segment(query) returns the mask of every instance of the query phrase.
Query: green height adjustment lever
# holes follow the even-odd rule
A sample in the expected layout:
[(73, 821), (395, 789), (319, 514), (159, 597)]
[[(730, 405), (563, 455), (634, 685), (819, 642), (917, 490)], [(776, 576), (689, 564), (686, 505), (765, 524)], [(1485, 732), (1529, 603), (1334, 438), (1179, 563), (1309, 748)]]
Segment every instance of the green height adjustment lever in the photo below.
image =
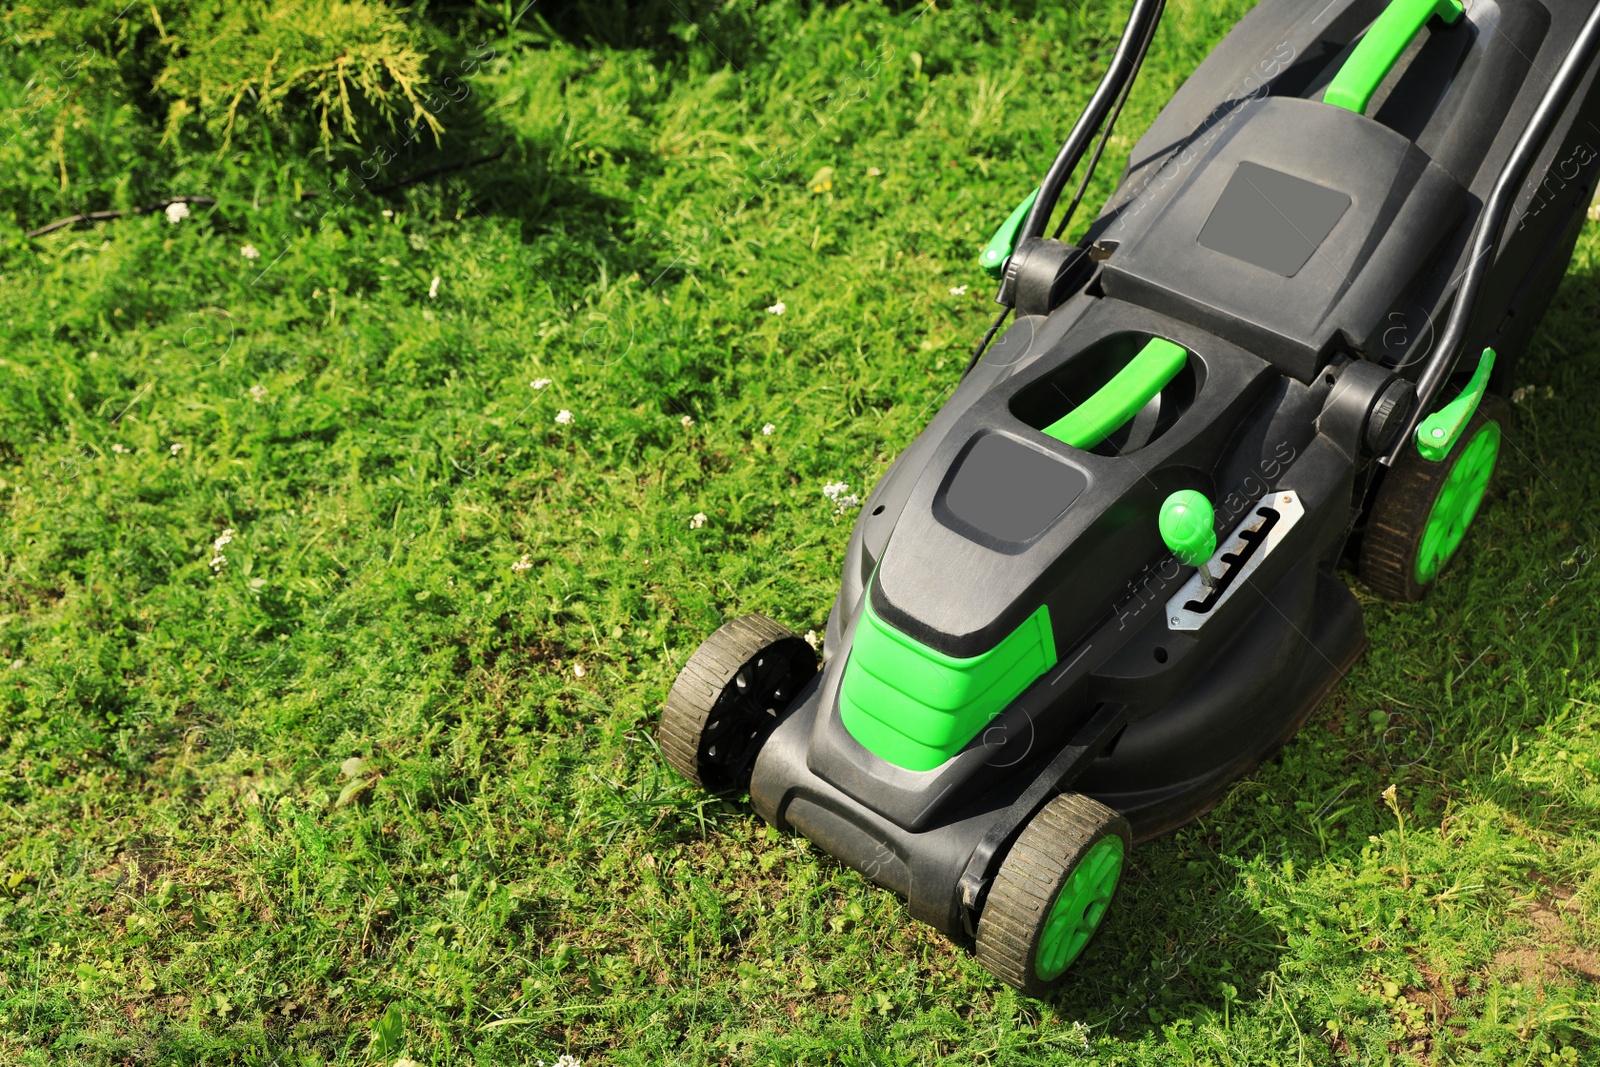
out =
[(1459, 396), (1439, 410), (1426, 418), (1416, 427), (1415, 438), (1419, 453), (1428, 461), (1441, 461), (1448, 455), (1477, 408), (1485, 392), (1495, 361), (1495, 351), (1487, 347), (1483, 352), (1477, 369)]
[(980, 268), (992, 278), (998, 279), (1002, 276), (1004, 265), (1014, 249), (1018, 232), (1040, 192), (1036, 188), (1019, 205), (1000, 226), (983, 250), (980, 256)]
[(1183, 565), (1201, 568), (1203, 576), (1207, 579), (1211, 577), (1205, 567), (1216, 548), (1217, 539), (1214, 530), (1215, 516), (1213, 507), (1203, 494), (1195, 490), (1180, 490), (1169, 495), (1160, 507), (1158, 525), (1163, 541)]

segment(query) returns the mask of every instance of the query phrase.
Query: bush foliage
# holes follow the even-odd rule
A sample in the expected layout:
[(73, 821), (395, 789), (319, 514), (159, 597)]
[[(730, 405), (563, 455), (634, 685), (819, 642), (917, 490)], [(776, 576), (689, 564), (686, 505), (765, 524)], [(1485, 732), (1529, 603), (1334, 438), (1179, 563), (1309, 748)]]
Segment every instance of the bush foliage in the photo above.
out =
[(37, 225), (45, 214), (117, 206), (171, 193), (170, 178), (193, 168), (214, 175), (219, 166), (320, 158), (324, 164), (402, 126), (419, 127), (436, 143), (443, 129), (428, 98), (443, 36), (397, 7), (370, 0), (229, 3), (225, 0), (94, 0), (81, 4), (20, 4), (0, 15), (0, 28), (14, 44), (0, 89), (0, 191), (20, 222)]
[(173, 137), (190, 119), (198, 119), (226, 150), (241, 119), (241, 108), (267, 125), (292, 122), (308, 108), (314, 116), (325, 153), (342, 136), (360, 144), (362, 128), (375, 120), (392, 128), (399, 118), (426, 125), (437, 135), (441, 127), (422, 101), (425, 56), (414, 33), (391, 8), (364, 0), (330, 3), (293, 0), (289, 3), (240, 5), (223, 2), (184, 5), (182, 21), (160, 39), (170, 55), (152, 88), (170, 100), (166, 134)]

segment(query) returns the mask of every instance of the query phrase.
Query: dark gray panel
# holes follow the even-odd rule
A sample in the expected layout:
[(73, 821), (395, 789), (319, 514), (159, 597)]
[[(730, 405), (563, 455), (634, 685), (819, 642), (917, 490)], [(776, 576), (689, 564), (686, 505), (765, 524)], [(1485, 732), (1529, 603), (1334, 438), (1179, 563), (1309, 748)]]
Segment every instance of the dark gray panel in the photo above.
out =
[(1347, 194), (1244, 160), (1238, 164), (1198, 237), (1202, 245), (1288, 277), (1293, 277), (1310, 258), (1353, 202)]
[(965, 456), (952, 478), (943, 501), (952, 516), (993, 537), (1012, 543), (1024, 542), (1041, 532), (1066, 510), (1087, 485), (1087, 477), (1076, 468), (1004, 436), (991, 434), (981, 437)]

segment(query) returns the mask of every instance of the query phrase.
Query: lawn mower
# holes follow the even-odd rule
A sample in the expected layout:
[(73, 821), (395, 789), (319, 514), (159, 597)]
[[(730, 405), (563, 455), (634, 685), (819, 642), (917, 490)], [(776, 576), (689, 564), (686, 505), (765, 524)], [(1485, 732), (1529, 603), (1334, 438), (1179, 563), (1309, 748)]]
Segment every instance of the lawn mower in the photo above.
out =
[[(1038, 997), (1058, 986), (1105, 916), (1132, 847), (1211, 810), (1229, 784), (1278, 752), (1356, 661), (1367, 643), (1359, 603), (1336, 571), (1346, 561), (1372, 592), (1406, 602), (1425, 596), (1459, 549), (1496, 469), (1506, 386), (1571, 257), (1600, 169), (1595, 83), (1600, 14), (1582, 4), (1543, 0), (1262, 0), (1196, 69), (1133, 148), (1119, 187), (1076, 243), (1061, 241), (1157, 29), (1162, 0), (1137, 0), (1103, 77), (1040, 185), (1004, 222), (979, 261), (998, 281), (999, 314), (947, 402), (861, 504), (818, 659), (807, 641), (763, 615), (733, 619), (692, 654), (667, 697), (657, 737), (668, 763), (708, 790), (748, 790), (755, 811), (907, 899), (911, 915), (967, 945), (997, 978)], [(1045, 233), (1079, 164), (1083, 174), (1051, 237)]]

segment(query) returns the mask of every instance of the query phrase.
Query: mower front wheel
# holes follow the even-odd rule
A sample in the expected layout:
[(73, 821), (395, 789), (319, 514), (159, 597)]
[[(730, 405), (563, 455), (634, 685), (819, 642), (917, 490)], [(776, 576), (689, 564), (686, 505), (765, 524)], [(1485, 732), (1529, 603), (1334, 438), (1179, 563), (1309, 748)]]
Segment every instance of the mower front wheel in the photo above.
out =
[(1085, 795), (1067, 793), (1054, 798), (1030, 820), (1002, 864), (980, 915), (977, 932), (977, 958), (992, 974), (1029, 995), (1042, 998), (1058, 987), (1103, 920), (1117, 888), (1131, 841), (1130, 825), (1122, 815)]
[(667, 762), (691, 781), (711, 791), (747, 788), (757, 753), (792, 700), (817, 671), (816, 654), (803, 638), (765, 616), (752, 614), (734, 619), (714, 632), (691, 656), (670, 691), (661, 716), (658, 739)]

